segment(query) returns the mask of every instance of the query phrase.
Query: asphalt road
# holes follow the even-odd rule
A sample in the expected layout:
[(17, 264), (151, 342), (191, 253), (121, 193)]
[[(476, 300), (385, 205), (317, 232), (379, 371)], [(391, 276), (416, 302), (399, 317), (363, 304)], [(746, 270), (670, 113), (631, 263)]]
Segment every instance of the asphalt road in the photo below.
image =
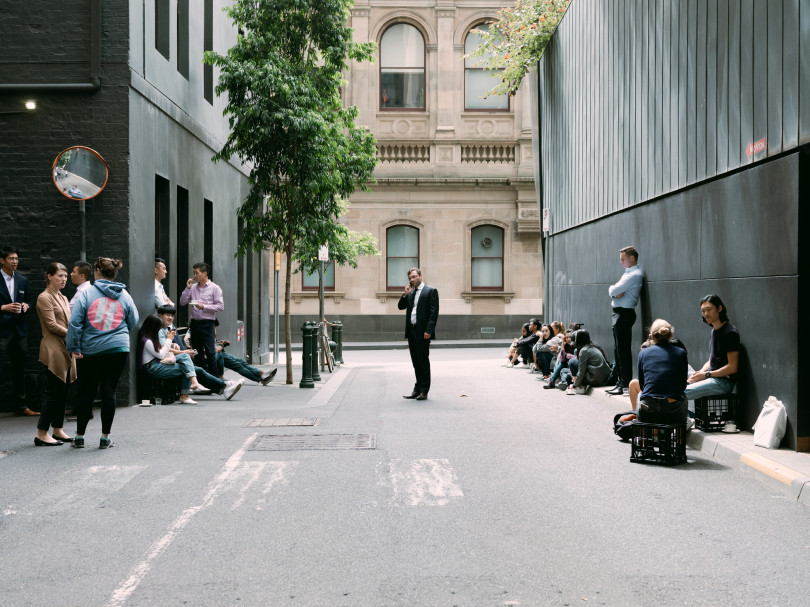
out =
[[(806, 605), (810, 597), (810, 509), (689, 449), (687, 465), (671, 468), (629, 463), (629, 447), (610, 432), (613, 413), (606, 400), (546, 390), (523, 370), (501, 368), (500, 350), (481, 349), (433, 350), (433, 387), (427, 402), (404, 400), (414, 380), (406, 351), (345, 352), (346, 364), (312, 391), (276, 383), (267, 388), (248, 382), (232, 402), (209, 396), (195, 406), (119, 408), (112, 433), (116, 448), (98, 451), (99, 418), (92, 420), (85, 449), (33, 447), (35, 419), (0, 418), (0, 546), (0, 605), (78, 605), (489, 606), (520, 605)], [(331, 450), (256, 450), (283, 434), (310, 438), (338, 434), (377, 439), (374, 448)], [(319, 419), (316, 426), (256, 427), (257, 420)]]

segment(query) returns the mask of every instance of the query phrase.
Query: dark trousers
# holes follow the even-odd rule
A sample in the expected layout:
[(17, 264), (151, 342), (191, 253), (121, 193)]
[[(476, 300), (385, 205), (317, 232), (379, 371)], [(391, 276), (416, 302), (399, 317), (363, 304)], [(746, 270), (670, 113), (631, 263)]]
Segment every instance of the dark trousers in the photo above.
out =
[(245, 361), (226, 352), (222, 351), (217, 354), (219, 376), (224, 375), (224, 369), (227, 368), (235, 371), (244, 377), (256, 382), (261, 381), (261, 371), (250, 365)]
[(551, 371), (551, 362), (553, 357), (552, 353), (548, 352), (539, 352), (536, 356), (537, 363), (539, 368), (543, 375), (549, 375)]
[(216, 359), (215, 325), (213, 320), (197, 320), (191, 319), (189, 328), (192, 348), (198, 351), (196, 364), (204, 369), (210, 374), (214, 376), (218, 376), (218, 369)]
[(38, 430), (48, 431), (49, 427), (58, 428), (62, 428), (64, 424), (65, 409), (68, 395), (68, 391), (70, 384), (69, 369), (66, 378), (60, 379), (44, 366), (46, 378), (46, 397), (42, 408), (37, 426)]
[(6, 361), (10, 362), (13, 391), (12, 400), (15, 409), (21, 410), (26, 408), (25, 400), (26, 400), (24, 369), (25, 361), (27, 353), (27, 337), (18, 335), (14, 333), (10, 335), (0, 337), (0, 371)]
[(100, 388), (101, 407), (102, 434), (110, 434), (115, 413), (116, 403), (116, 390), (128, 356), (127, 351), (86, 357), (77, 360), (77, 369), (79, 386), (77, 404), (77, 429), (76, 434), (83, 436), (92, 414), (93, 403), (96, 394)]
[(636, 314), (633, 309), (625, 308), (613, 308), (612, 322), (612, 326), (614, 341), (614, 353), (619, 379), (622, 386), (628, 387), (633, 376), (631, 344), (632, 338), (632, 328), (636, 319)]
[(412, 364), (414, 368), (416, 380), (414, 387), (414, 392), (424, 393), (428, 394), (431, 383), (431, 376), (429, 356), (430, 340), (424, 338), (424, 333), (417, 333), (415, 326), (408, 326), (408, 340), (409, 348)]

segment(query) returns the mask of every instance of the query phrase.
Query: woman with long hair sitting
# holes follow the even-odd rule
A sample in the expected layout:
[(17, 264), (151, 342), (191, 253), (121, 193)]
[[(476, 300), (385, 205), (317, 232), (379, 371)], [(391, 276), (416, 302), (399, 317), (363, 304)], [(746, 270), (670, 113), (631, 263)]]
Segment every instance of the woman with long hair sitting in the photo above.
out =
[(588, 330), (580, 329), (576, 333), (574, 346), (577, 354), (578, 364), (569, 363), (572, 375), (576, 378), (568, 389), (567, 394), (586, 394), (589, 387), (605, 385), (610, 374), (610, 368), (603, 350), (596, 344), (592, 342)]
[(173, 331), (169, 331), (166, 342), (161, 346), (159, 334), (164, 322), (157, 315), (153, 314), (145, 318), (138, 334), (139, 366), (145, 371), (156, 378), (174, 378), (179, 377), (181, 381), (181, 391), (180, 402), (187, 404), (197, 404), (189, 395), (190, 388), (199, 388), (195, 372), (189, 374), (180, 364), (162, 362), (170, 352), (170, 345), (173, 338)]

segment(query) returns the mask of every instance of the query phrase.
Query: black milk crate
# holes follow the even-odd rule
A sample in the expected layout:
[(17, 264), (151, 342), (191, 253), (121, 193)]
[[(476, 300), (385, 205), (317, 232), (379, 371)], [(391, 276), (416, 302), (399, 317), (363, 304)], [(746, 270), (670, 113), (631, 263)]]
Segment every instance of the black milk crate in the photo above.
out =
[(735, 415), (738, 408), (739, 397), (735, 394), (725, 394), (699, 398), (694, 401), (695, 413), (695, 423), (697, 428), (705, 432), (719, 431), (723, 430), (727, 421), (736, 419)]
[(686, 463), (686, 442), (685, 438), (686, 430), (685, 423), (676, 425), (645, 423), (637, 422), (631, 425), (633, 432), (631, 440), (631, 462), (641, 462), (666, 465), (674, 465)]
[(163, 405), (170, 404), (180, 399), (181, 390), (181, 379), (176, 377), (164, 378), (155, 377), (144, 370), (140, 370), (137, 375), (137, 398), (139, 403), (143, 400), (149, 400), (153, 405), (156, 397), (161, 397)]

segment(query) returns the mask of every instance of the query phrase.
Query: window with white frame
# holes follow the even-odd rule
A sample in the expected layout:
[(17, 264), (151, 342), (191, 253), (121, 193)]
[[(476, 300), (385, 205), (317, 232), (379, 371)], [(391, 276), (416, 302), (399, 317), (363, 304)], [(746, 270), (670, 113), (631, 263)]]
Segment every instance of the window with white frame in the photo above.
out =
[[(302, 290), (307, 291), (319, 291), (319, 272), (317, 270), (311, 273), (302, 272)], [(324, 291), (335, 291), (335, 271), (334, 262), (331, 261), (325, 264), (323, 280), (324, 287)]]
[(482, 225), (471, 229), (471, 290), (503, 290), (504, 230), (498, 226), (490, 225)]
[(425, 48), (424, 39), (418, 29), (411, 25), (400, 23), (389, 27), (382, 36), (380, 47), (380, 109), (415, 110), (425, 109)]
[[(483, 61), (491, 57), (491, 52), (479, 57), (465, 59), (465, 110), (509, 110), (509, 100), (508, 95), (493, 95), (487, 93), (499, 82), (492, 76), (503, 70), (492, 70), (481, 67)], [(473, 51), (483, 43), (483, 39), (475, 30), (489, 31), (489, 24), (480, 24), (468, 33), (465, 40), (465, 55)]]
[(408, 282), (407, 274), (410, 268), (419, 267), (419, 230), (415, 227), (404, 225), (396, 225), (388, 228), (386, 232), (386, 248), (387, 274), (386, 285), (388, 290), (398, 290), (404, 287)]

